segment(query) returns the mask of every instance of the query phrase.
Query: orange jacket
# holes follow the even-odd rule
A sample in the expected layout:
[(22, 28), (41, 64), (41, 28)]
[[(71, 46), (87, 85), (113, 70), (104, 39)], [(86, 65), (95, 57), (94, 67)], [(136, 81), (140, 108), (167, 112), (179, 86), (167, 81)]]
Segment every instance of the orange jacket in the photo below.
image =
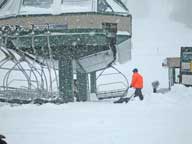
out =
[(143, 88), (143, 78), (138, 72), (135, 72), (134, 74), (133, 72), (131, 85), (133, 88)]

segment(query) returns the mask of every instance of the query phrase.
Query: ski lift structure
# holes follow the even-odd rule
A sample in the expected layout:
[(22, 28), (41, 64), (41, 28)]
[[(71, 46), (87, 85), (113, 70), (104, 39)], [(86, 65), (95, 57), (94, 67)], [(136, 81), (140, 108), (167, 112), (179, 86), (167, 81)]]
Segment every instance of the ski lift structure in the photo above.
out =
[[(128, 88), (128, 83), (123, 85), (123, 89), (110, 91), (101, 91), (101, 88), (108, 84), (97, 84), (99, 80), (103, 79), (103, 73), (96, 77), (98, 73), (109, 68), (114, 70), (122, 77), (127, 81), (126, 77), (117, 69), (113, 65), (114, 62), (124, 63), (131, 59), (132, 18), (126, 6), (119, 0), (17, 0), (0, 0), (0, 68), (1, 72), (0, 79), (2, 83), (0, 86), (0, 101), (23, 103), (38, 102), (52, 102), (61, 103), (73, 102), (77, 96), (79, 101), (88, 101), (91, 93), (96, 93), (99, 99), (124, 96)], [(77, 81), (76, 85), (78, 93), (74, 95), (74, 80)], [(110, 88), (110, 83), (108, 85)]]

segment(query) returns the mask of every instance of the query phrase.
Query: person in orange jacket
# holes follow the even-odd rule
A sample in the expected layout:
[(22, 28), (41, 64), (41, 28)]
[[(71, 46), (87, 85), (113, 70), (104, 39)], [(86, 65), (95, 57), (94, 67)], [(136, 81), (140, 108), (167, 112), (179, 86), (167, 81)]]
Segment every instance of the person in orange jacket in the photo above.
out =
[(131, 89), (132, 87), (135, 88), (134, 97), (135, 97), (139, 96), (140, 100), (143, 100), (144, 99), (141, 89), (142, 91), (143, 85), (143, 77), (138, 73), (138, 69), (136, 68), (134, 69), (133, 70), (132, 81), (130, 87)]

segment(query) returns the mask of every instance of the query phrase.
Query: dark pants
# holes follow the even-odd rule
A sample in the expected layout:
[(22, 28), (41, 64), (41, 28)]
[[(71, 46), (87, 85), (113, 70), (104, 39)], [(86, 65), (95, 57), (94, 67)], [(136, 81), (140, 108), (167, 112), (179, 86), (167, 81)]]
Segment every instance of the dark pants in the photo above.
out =
[(0, 144), (7, 144), (7, 142), (1, 139), (0, 140)]
[(140, 88), (136, 88), (135, 91), (134, 95), (135, 93), (134, 97), (140, 96), (139, 97), (139, 99), (142, 100), (144, 99), (142, 92)]

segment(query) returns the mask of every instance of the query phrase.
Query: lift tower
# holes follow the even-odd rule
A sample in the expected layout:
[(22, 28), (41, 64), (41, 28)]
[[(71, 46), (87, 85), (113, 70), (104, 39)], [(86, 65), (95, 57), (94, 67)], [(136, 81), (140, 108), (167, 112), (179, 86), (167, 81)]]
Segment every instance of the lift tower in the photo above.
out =
[[(95, 91), (96, 87), (96, 72), (109, 67), (116, 61), (123, 63), (131, 58), (131, 39), (132, 31), (131, 24), (132, 18), (126, 6), (119, 0), (45, 0), (20, 0), (16, 2), (15, 0), (2, 0), (0, 3), (0, 51), (6, 57), (0, 61), (0, 68), (5, 70), (5, 64), (9, 61), (15, 65), (5, 72), (1, 92), (2, 96), (7, 97), (13, 95), (17, 97), (21, 94), (23, 99), (28, 99), (32, 100), (37, 98), (54, 99), (61, 99), (65, 102), (74, 102), (74, 75), (76, 75), (77, 87), (77, 97), (79, 101), (88, 101), (89, 82), (89, 73), (91, 76), (91, 91)], [(19, 70), (27, 82), (27, 86), (20, 86), (16, 84), (17, 80), (9, 75)], [(26, 70), (26, 64), (28, 68)]]

